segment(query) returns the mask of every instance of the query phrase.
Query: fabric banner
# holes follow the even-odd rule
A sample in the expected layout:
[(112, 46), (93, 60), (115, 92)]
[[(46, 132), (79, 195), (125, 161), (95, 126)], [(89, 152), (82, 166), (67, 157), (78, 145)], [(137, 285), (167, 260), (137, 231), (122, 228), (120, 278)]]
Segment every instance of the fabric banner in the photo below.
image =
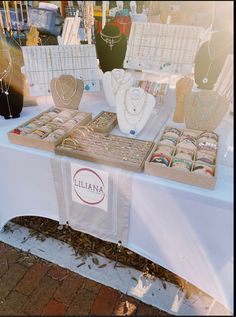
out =
[(82, 161), (73, 159), (69, 159), (65, 157), (56, 157), (51, 159), (51, 164), (59, 208), (59, 220), (61, 224), (68, 223), (73, 229), (90, 234), (103, 240), (117, 243), (120, 241), (123, 246), (127, 245), (129, 222), (129, 216), (132, 188), (133, 173), (125, 170), (115, 168)]

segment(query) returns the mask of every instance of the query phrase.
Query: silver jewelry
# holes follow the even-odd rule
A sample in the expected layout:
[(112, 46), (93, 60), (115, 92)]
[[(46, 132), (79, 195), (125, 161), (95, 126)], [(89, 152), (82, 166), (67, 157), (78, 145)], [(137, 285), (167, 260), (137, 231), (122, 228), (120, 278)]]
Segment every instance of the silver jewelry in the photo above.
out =
[[(121, 75), (121, 78), (117, 78), (114, 74), (114, 70), (112, 70), (111, 73), (111, 82), (114, 96), (115, 95), (116, 95), (121, 85), (123, 85), (127, 84), (130, 80), (131, 79), (129, 75), (128, 78), (126, 81), (123, 81), (125, 77), (126, 73), (123, 69), (122, 71), (123, 71), (122, 77)], [(116, 85), (116, 89), (115, 87)]]
[(100, 35), (101, 39), (110, 47), (110, 50), (112, 50), (114, 45), (120, 42), (121, 38), (121, 34), (120, 34), (116, 36), (110, 36), (106, 35), (101, 32)]

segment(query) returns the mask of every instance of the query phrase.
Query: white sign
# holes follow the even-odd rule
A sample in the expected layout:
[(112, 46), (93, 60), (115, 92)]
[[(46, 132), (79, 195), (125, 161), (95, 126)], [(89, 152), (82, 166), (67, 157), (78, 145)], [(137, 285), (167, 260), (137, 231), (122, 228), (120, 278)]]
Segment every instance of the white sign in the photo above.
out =
[(109, 173), (105, 171), (79, 165), (80, 164), (71, 163), (71, 172), (72, 200), (80, 204), (99, 208), (107, 212), (108, 200), (108, 181)]

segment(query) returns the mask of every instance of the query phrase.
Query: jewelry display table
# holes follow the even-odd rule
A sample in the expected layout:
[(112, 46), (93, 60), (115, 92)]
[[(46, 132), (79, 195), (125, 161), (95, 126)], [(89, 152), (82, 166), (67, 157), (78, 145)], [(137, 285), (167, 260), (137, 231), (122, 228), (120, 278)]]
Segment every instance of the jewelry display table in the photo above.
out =
[[(215, 190), (209, 190), (135, 172), (133, 178), (128, 237), (128, 248), (173, 272), (206, 292), (233, 312), (233, 172), (231, 167), (223, 165), (219, 162), (217, 180)], [(55, 220), (59, 219), (57, 199), (51, 168), (51, 159), (55, 157), (55, 153), (10, 144), (7, 137), (7, 132), (46, 109), (50, 106), (47, 97), (42, 97), (38, 102), (39, 106), (23, 108), (21, 118), (10, 120), (0, 119), (0, 229), (8, 221), (14, 217), (26, 215), (46, 217)], [(101, 111), (110, 109), (104, 99), (98, 99), (84, 94), (80, 107), (80, 111), (92, 111), (94, 117)], [(140, 135), (140, 139), (148, 138), (149, 131), (155, 127), (155, 122), (149, 124)], [(79, 164), (86, 166), (86, 161), (78, 160)], [(170, 117), (164, 126), (168, 124), (173, 125)], [(172, 103), (166, 99), (170, 109)], [(97, 164), (93, 162), (95, 169)]]

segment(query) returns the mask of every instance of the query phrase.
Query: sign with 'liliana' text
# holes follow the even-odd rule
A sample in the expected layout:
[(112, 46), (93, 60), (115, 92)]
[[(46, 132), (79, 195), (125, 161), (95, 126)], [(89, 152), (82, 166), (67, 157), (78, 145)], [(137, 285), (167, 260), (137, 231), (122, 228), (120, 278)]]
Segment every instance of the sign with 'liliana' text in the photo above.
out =
[(108, 199), (108, 179), (109, 173), (105, 171), (79, 165), (80, 164), (71, 163), (71, 172), (72, 200), (75, 202), (92, 207), (96, 207), (107, 211)]

